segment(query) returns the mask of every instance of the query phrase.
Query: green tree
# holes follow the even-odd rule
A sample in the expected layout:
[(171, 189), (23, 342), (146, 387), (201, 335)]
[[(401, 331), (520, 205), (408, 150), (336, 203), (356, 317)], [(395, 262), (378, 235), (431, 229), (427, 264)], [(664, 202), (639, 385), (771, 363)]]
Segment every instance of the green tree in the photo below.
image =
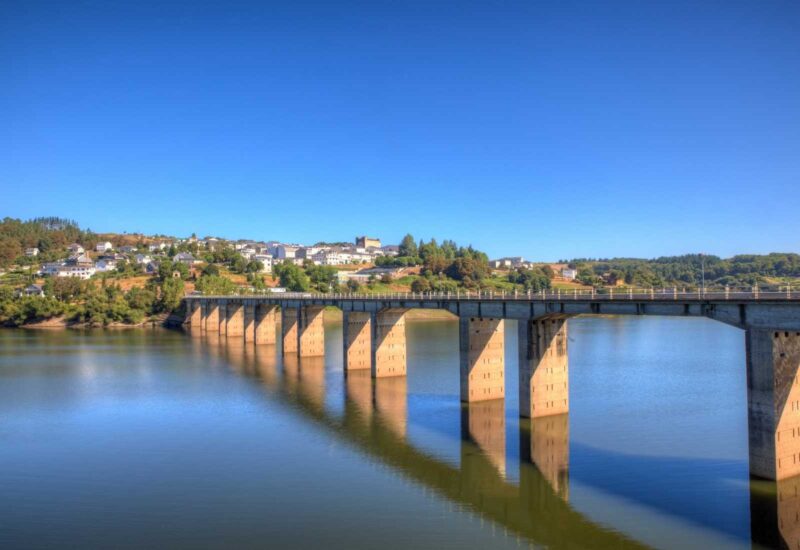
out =
[(429, 292), (431, 289), (431, 285), (428, 279), (424, 277), (417, 277), (411, 284), (411, 288), (412, 292), (418, 293), (423, 292)]
[(169, 312), (179, 307), (184, 291), (183, 280), (176, 278), (170, 278), (163, 281), (161, 285), (161, 294), (159, 300), (159, 307), (161, 311)]
[(206, 295), (229, 295), (234, 293), (236, 289), (236, 285), (229, 279), (218, 275), (202, 275), (198, 280), (195, 286), (196, 289)]
[(273, 270), (274, 274), (278, 276), (281, 286), (290, 291), (299, 292), (305, 292), (311, 289), (311, 283), (310, 279), (303, 269), (292, 263), (285, 262), (276, 266)]
[(406, 234), (401, 241), (398, 251), (398, 255), (404, 257), (418, 257), (418, 248), (413, 236), (410, 234)]

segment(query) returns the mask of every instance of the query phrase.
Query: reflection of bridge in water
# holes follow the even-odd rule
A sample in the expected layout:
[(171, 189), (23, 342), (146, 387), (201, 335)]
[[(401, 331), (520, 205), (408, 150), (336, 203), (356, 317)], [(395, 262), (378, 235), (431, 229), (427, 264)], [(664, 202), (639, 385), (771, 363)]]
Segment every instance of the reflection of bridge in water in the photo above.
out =
[[(592, 522), (569, 506), (569, 443), (567, 414), (521, 420), (519, 486), (507, 481), (504, 400), (491, 400), (466, 403), (462, 406), (461, 468), (457, 468), (409, 444), (406, 439), (408, 418), (406, 376), (376, 377), (370, 370), (356, 369), (345, 371), (345, 413), (340, 417), (325, 410), (325, 356), (301, 357), (291, 352), (278, 361), (276, 345), (246, 345), (244, 339), (220, 337), (215, 331), (191, 331), (204, 338), (196, 340), (201, 348), (221, 356), (236, 370), (259, 379), (275, 395), (304, 416), (325, 427), (342, 439), (394, 468), (403, 475), (501, 525), (513, 533), (544, 545), (563, 546), (582, 540), (592, 546), (641, 546), (633, 540)], [(771, 547), (800, 545), (800, 476), (776, 482), (752, 480), (751, 531), (754, 545)]]
[(462, 435), (459, 468), (416, 448), (407, 441), (407, 390), (405, 376), (374, 379), (366, 372), (348, 372), (345, 383), (345, 406), (341, 416), (330, 412), (325, 407), (325, 368), (323, 359), (288, 356), (279, 363), (273, 346), (253, 347), (212, 336), (196, 342), (205, 349), (222, 357), (235, 371), (257, 378), (274, 396), (311, 421), (324, 427), (338, 438), (395, 469), (398, 473), (443, 497), (504, 528), (513, 535), (547, 547), (588, 547), (641, 548), (645, 546), (628, 537), (590, 521), (568, 504), (568, 423), (567, 414), (523, 421), (520, 428), (520, 468), (518, 486), (506, 480), (504, 410), (500, 401), (464, 405), (462, 415)]

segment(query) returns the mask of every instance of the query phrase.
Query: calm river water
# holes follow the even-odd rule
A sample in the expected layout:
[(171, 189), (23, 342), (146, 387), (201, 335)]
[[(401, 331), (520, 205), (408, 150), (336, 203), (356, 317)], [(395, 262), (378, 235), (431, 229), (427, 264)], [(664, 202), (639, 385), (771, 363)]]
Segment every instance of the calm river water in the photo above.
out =
[(326, 324), (326, 359), (281, 361), (275, 346), (252, 347), (165, 331), (0, 331), (0, 548), (214, 547), (437, 548), (602, 547), (724, 548), (796, 544), (791, 525), (800, 510), (795, 499), (777, 499), (775, 483), (751, 482), (748, 475), (744, 337), (741, 331), (703, 319), (639, 317), (570, 320), (570, 415), (532, 422), (518, 420), (515, 327), (507, 326), (507, 398), (504, 404), (463, 408), (459, 402), (458, 333), (456, 322), (408, 322), (408, 378), (373, 381), (361, 376), (342, 376), (341, 324)]

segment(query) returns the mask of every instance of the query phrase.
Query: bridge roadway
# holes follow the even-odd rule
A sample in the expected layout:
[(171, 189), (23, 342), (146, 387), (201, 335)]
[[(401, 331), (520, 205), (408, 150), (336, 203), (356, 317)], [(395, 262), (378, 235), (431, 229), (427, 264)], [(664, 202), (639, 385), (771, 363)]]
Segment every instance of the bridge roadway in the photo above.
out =
[(765, 292), (753, 291), (685, 292), (649, 289), (604, 293), (574, 291), (506, 294), (490, 293), (394, 293), (378, 295), (290, 293), (232, 296), (186, 296), (186, 325), (195, 333), (209, 332), (255, 344), (276, 344), (279, 325), (283, 356), (324, 357), (324, 308), (333, 306), (343, 311), (343, 352), (345, 372), (370, 371), (373, 379), (406, 375), (405, 313), (411, 309), (436, 309), (448, 311), (459, 319), (461, 401), (468, 403), (497, 400), (505, 398), (505, 320), (517, 320), (519, 369), (520, 415), (535, 419), (569, 412), (568, 318), (578, 315), (660, 315), (706, 317), (740, 328), (745, 332), (750, 470), (755, 476), (776, 480), (800, 475), (800, 293), (785, 291)]

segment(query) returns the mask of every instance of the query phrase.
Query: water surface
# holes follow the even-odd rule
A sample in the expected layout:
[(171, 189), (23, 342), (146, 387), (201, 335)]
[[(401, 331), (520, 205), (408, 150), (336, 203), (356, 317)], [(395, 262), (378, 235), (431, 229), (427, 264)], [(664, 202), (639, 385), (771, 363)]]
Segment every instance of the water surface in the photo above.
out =
[(506, 401), (463, 407), (459, 402), (457, 323), (408, 321), (408, 377), (374, 381), (362, 375), (342, 376), (341, 325), (327, 323), (325, 359), (282, 359), (276, 346), (253, 346), (163, 331), (0, 331), (0, 544), (3, 548), (70, 547), (277, 547), (386, 548), (610, 547), (742, 548), (791, 540), (790, 526), (778, 531), (778, 517), (797, 517), (791, 501), (778, 508), (775, 483), (751, 483), (748, 476), (744, 337), (741, 331), (704, 319), (643, 317), (635, 318), (580, 318), (569, 321), (570, 414), (531, 422), (518, 419), (515, 328), (510, 321), (506, 331)]

